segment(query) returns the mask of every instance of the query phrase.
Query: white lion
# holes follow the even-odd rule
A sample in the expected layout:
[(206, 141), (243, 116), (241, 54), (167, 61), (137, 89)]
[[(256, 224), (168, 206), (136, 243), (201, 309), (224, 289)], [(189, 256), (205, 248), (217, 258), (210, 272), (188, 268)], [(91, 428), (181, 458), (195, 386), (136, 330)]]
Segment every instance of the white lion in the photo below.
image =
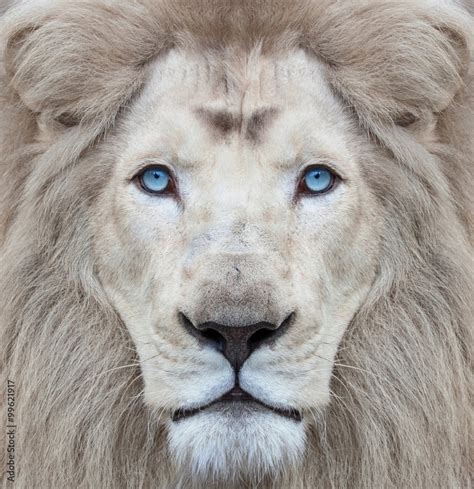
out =
[(0, 269), (1, 373), (15, 385), (15, 448), (4, 479), (26, 489), (213, 488), (307, 489), (324, 488), (467, 488), (470, 483), (473, 251), (472, 201), (474, 108), (471, 57), (473, 21), (467, 11), (451, 2), (372, 0), (337, 1), (229, 0), (60, 0), (22, 2), (8, 10), (2, 21), (3, 72), (0, 82)]

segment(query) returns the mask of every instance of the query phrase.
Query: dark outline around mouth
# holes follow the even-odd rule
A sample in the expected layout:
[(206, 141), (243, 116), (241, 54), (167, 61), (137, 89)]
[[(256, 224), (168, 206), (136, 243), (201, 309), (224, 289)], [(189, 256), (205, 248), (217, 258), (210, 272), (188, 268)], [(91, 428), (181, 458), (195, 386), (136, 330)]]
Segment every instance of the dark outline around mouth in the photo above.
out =
[(292, 408), (284, 409), (268, 405), (252, 396), (248, 393), (242, 390), (239, 386), (235, 386), (235, 387), (217, 399), (207, 404), (195, 408), (185, 409), (179, 409), (172, 413), (172, 421), (176, 422), (193, 416), (220, 402), (253, 402), (279, 415), (293, 420), (300, 423), (302, 419), (302, 414), (297, 410)]

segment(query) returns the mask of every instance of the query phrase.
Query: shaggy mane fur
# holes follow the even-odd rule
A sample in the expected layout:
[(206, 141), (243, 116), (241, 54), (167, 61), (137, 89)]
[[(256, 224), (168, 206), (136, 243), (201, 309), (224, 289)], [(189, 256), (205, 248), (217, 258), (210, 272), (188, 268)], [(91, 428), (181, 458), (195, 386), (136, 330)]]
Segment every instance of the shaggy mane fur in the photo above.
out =
[[(327, 410), (315, 418), (304, 471), (286, 483), (287, 488), (470, 488), (472, 417), (473, 219), (474, 94), (470, 64), (472, 17), (459, 6), (416, 0), (313, 1), (149, 0), (53, 0), (36, 7), (34, 1), (9, 10), (2, 20), (0, 83), (0, 365), (3, 390), (10, 378), (16, 385), (16, 482), (19, 488), (77, 489), (168, 488), (180, 486), (167, 450), (160, 415), (142, 405), (140, 367), (120, 368), (137, 362), (128, 332), (109, 304), (96, 277), (90, 225), (93, 204), (107, 178), (108, 169), (100, 161), (100, 143), (146, 81), (150, 62), (174, 45), (215, 54), (235, 46), (248, 50), (259, 44), (264, 54), (300, 45), (324, 61), (331, 85), (378, 146), (379, 158), (364, 169), (384, 212), (386, 224), (379, 272), (368, 299), (351, 324), (340, 347), (332, 383), (333, 398)], [(247, 487), (272, 488), (272, 481), (262, 481)], [(6, 419), (3, 393), (1, 419)]]

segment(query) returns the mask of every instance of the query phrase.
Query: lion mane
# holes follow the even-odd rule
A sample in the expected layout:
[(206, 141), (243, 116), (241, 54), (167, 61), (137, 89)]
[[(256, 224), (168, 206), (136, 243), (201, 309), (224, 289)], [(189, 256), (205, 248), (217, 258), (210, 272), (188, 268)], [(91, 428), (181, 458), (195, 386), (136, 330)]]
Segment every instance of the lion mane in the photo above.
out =
[[(100, 144), (146, 82), (150, 62), (174, 45), (218, 55), (224, 47), (238, 44), (250, 50), (258, 43), (264, 53), (300, 45), (325, 62), (329, 83), (376, 145), (379, 156), (364, 170), (386, 218), (378, 273), (368, 298), (351, 322), (340, 346), (331, 384), (332, 400), (323, 413), (315, 411), (303, 470), (285, 483), (284, 488), (469, 488), (472, 436), (473, 252), (474, 100), (471, 55), (473, 24), (471, 15), (455, 2), (371, 0), (360, 1), (206, 0), (55, 0), (19, 3), (1, 18), (0, 115), (0, 359), (2, 386), (15, 382), (15, 477), (19, 488), (193, 488), (193, 481), (182, 481), (167, 448), (162, 415), (142, 403), (143, 386), (136, 354), (126, 328), (105, 297), (95, 272), (91, 212), (109, 171), (109, 163), (101, 161)], [(247, 486), (263, 489), (276, 486), (270, 479)], [(5, 397), (2, 392), (2, 420), (6, 419)]]

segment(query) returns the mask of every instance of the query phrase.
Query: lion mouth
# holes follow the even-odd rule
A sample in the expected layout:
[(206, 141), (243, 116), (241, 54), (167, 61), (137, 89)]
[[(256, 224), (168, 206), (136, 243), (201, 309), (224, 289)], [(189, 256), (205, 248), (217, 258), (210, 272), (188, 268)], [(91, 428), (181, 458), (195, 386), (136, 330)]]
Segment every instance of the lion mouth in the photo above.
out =
[(193, 416), (210, 408), (215, 407), (223, 408), (231, 406), (241, 405), (243, 404), (249, 407), (254, 407), (263, 410), (270, 411), (283, 417), (291, 419), (297, 422), (301, 422), (302, 418), (302, 414), (297, 410), (293, 408), (284, 409), (269, 405), (254, 397), (240, 388), (239, 386), (235, 386), (235, 387), (217, 399), (207, 404), (195, 408), (185, 409), (177, 409), (172, 415), (172, 421), (176, 422)]

